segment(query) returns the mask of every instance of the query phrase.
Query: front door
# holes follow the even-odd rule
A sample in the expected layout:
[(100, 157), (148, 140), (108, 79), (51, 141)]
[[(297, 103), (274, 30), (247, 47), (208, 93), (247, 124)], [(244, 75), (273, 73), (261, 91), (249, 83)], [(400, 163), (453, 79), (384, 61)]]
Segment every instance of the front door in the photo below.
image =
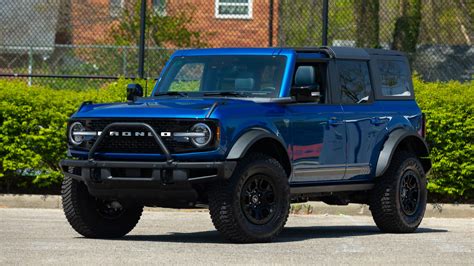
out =
[[(297, 65), (294, 84), (316, 82), (320, 90), (321, 97), (317, 102), (299, 103), (290, 104), (287, 106), (291, 121), (293, 172), (292, 183), (308, 183), (322, 181), (339, 180), (343, 179), (346, 165), (346, 132), (345, 125), (343, 121), (343, 112), (342, 107), (338, 104), (330, 104), (329, 85), (327, 73), (328, 64), (324, 63), (314, 64), (302, 63)], [(301, 77), (298, 72), (302, 68), (308, 74), (314, 73), (315, 77)], [(314, 71), (307, 71), (307, 67), (314, 67)], [(301, 85), (312, 85), (310, 84), (298, 84)]]

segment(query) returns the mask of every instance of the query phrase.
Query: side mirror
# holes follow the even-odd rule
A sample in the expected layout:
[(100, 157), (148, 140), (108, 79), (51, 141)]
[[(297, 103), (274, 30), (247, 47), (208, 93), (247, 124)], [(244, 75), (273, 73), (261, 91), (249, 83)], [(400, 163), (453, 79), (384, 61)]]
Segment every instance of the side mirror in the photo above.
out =
[(143, 88), (138, 84), (128, 84), (127, 87), (127, 100), (130, 101), (136, 101), (134, 100), (138, 97), (142, 97), (143, 95)]
[(320, 89), (319, 85), (315, 84), (314, 85), (294, 86), (291, 89), (291, 96), (294, 97), (297, 102), (318, 102), (320, 98)]

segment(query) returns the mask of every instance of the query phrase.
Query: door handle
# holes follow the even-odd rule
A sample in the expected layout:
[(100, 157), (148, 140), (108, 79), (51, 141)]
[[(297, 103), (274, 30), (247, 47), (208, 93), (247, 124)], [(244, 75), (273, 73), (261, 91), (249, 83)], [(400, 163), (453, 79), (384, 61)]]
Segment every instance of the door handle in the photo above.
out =
[(385, 123), (385, 120), (383, 119), (378, 118), (380, 117), (374, 117), (370, 119), (371, 124), (376, 125), (380, 125)]
[(329, 125), (332, 126), (342, 125), (344, 122), (341, 120), (336, 119), (338, 118), (333, 117), (329, 119), (328, 122)]

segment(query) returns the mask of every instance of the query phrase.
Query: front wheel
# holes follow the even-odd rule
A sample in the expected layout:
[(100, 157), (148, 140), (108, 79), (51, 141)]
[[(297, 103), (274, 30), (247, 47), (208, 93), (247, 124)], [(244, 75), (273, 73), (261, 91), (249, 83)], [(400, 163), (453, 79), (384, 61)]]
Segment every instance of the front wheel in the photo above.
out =
[(212, 186), (209, 191), (209, 208), (212, 221), (217, 230), (226, 238), (233, 242), (245, 243), (252, 242), (266, 242), (270, 241), (280, 233), (284, 226), (288, 218), (290, 202), (288, 180), (285, 171), (278, 161), (266, 155), (255, 153), (247, 156), (239, 163), (233, 175), (230, 180), (220, 182)]
[(64, 213), (68, 221), (75, 231), (84, 236), (90, 238), (116, 238), (124, 236), (132, 230), (138, 222), (142, 214), (143, 206), (132, 202), (124, 201), (112, 201), (95, 198), (90, 195), (85, 184), (66, 176), (62, 185), (62, 200)]
[(423, 218), (426, 207), (427, 199), (427, 190), (426, 185), (427, 183), (424, 170), (419, 160), (413, 154), (402, 151), (395, 154), (387, 172), (375, 182), (375, 186), (371, 193), (370, 204), (370, 208), (374, 220), (379, 229), (384, 232), (395, 233), (408, 233), (413, 232), (417, 229)]

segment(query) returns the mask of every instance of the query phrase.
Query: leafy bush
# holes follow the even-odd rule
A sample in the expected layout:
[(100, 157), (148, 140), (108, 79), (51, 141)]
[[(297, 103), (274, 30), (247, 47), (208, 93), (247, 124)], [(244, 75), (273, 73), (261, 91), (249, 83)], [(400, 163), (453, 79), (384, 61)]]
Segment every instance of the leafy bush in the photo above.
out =
[(473, 199), (474, 193), (474, 120), (473, 116), (474, 104), (474, 82), (461, 83), (454, 81), (447, 83), (424, 83), (415, 77), (414, 82), (418, 104), (425, 114), (427, 119), (427, 141), (431, 150), (431, 157), (433, 165), (430, 175), (428, 189), (432, 192), (451, 198), (462, 200), (466, 200)]
[[(0, 80), (1, 119), (0, 132), (0, 154), (2, 158), (0, 166), (0, 190), (7, 190), (10, 185), (29, 185), (28, 180), (32, 180), (34, 187), (45, 187), (59, 184), (61, 177), (57, 161), (66, 156), (66, 120), (83, 101), (106, 102), (125, 101), (125, 88), (129, 81), (122, 79), (98, 89), (76, 90), (59, 90), (37, 86), (28, 87), (25, 82)], [(417, 100), (427, 118), (427, 140), (430, 146), (433, 168), (430, 174), (429, 190), (439, 198), (467, 201), (474, 196), (474, 122), (472, 117), (474, 106), (474, 82), (466, 83), (453, 82), (445, 83), (424, 83), (415, 77), (414, 82)], [(193, 88), (191, 83), (184, 87)]]
[(0, 186), (7, 190), (12, 184), (17, 185), (28, 180), (20, 178), (30, 176), (33, 180), (33, 184), (39, 187), (58, 184), (62, 178), (59, 170), (58, 161), (66, 156), (66, 126), (68, 117), (74, 113), (82, 102), (90, 100), (96, 102), (111, 102), (124, 101), (126, 84), (130, 82), (122, 79), (97, 90), (90, 89), (81, 91), (73, 90), (59, 90), (37, 86), (28, 87), (25, 82), (0, 80), (0, 111), (1, 115), (0, 136), (1, 143), (0, 148), (0, 154), (2, 158), (0, 166)]

